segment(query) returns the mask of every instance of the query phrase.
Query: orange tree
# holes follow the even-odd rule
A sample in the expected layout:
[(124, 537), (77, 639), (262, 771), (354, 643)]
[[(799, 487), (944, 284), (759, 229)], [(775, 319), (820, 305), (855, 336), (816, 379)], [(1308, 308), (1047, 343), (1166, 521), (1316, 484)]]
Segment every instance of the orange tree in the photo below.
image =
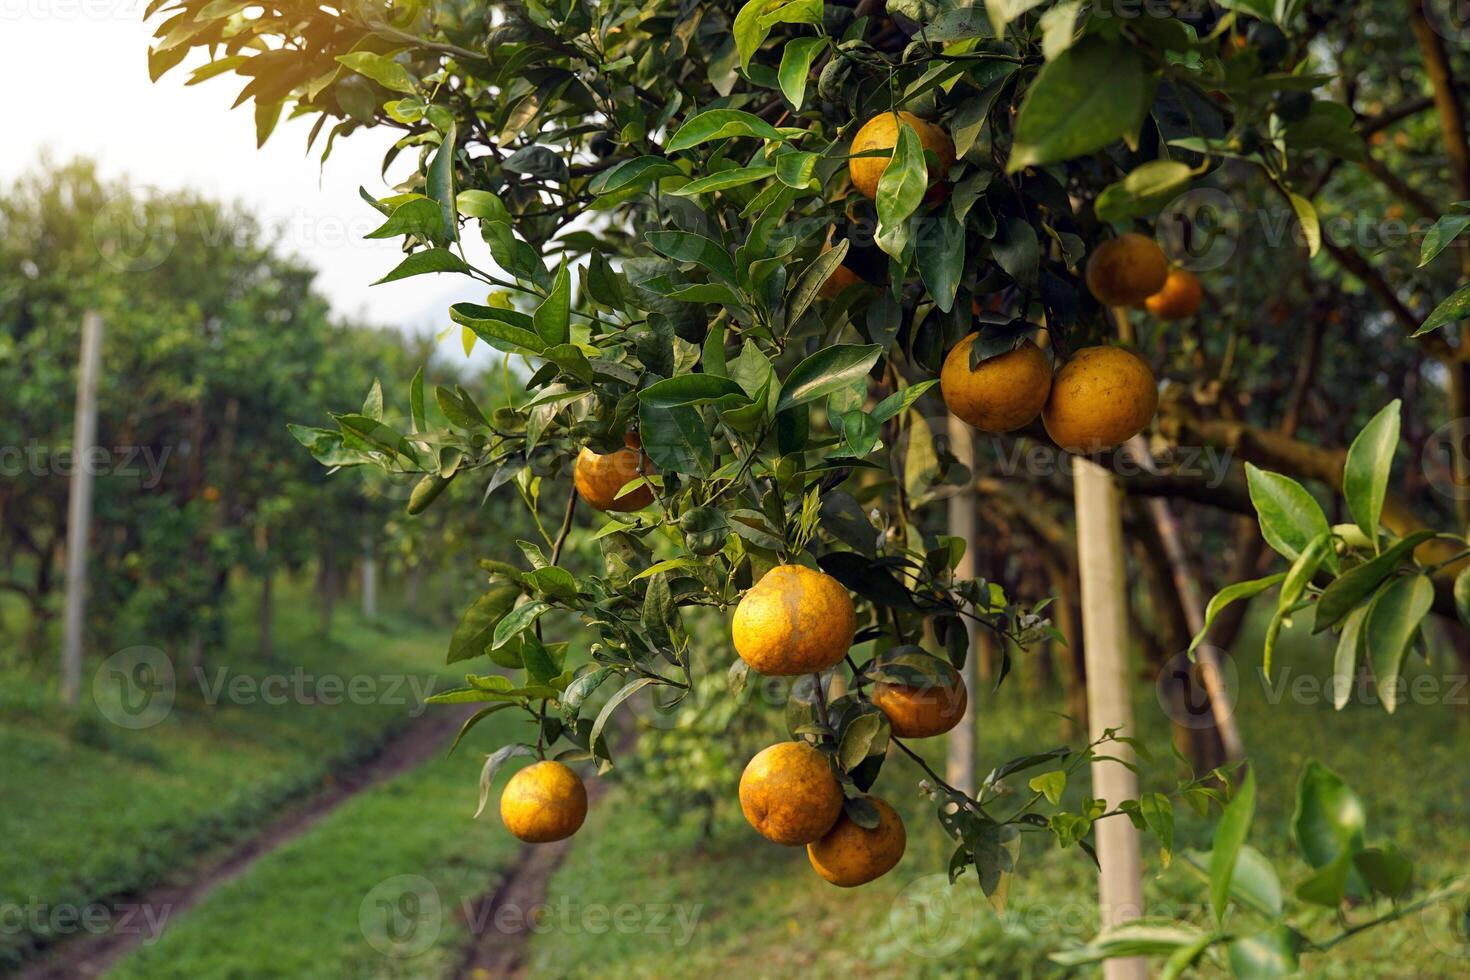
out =
[[(753, 671), (795, 677), (787, 713), (793, 741), (758, 754), (742, 779), (741, 804), (753, 826), (774, 840), (808, 844), (814, 869), (837, 884), (858, 884), (889, 868), (903, 848), (902, 823), (872, 790), (891, 746), (925, 763), (899, 733), (934, 734), (953, 724), (968, 621), (1023, 646), (1051, 633), (1045, 598), (953, 573), (965, 543), (944, 536), (923, 504), (970, 478), (921, 414), (940, 397), (956, 415), (985, 430), (1043, 429), (1068, 452), (1109, 451), (1150, 424), (1158, 402), (1151, 366), (1124, 346), (1110, 305), (1143, 307), (1161, 323), (1194, 314), (1202, 292), (1153, 242), (1158, 210), (1233, 160), (1287, 205), (1312, 252), (1321, 240), (1317, 211), (1296, 185), (1302, 166), (1360, 154), (1352, 112), (1312, 93), (1331, 78), (1305, 70), (1301, 2), (1190, 3), (1142, 16), (1077, 3), (809, 2), (356, 3), (332, 9), (292, 0), (242, 6), (187, 0), (166, 6), (150, 61), (155, 75), (206, 49), (193, 79), (239, 74), (263, 141), (282, 115), (314, 117), (313, 142), (376, 126), (402, 132), (385, 165), (406, 154), (416, 163), (396, 195), (368, 201), (384, 218), (374, 237), (402, 240), (405, 256), (382, 282), (440, 273), (481, 283), (487, 298), (448, 311), (467, 334), (515, 360), (523, 391), (487, 413), (463, 389), (409, 385), (407, 425), (389, 425), (380, 400), (298, 436), (325, 462), (422, 474), (409, 511), (426, 509), (453, 480), (522, 498), (545, 538), (483, 563), (492, 580), (456, 631), (449, 658), (483, 669), (442, 699), (528, 713), (538, 735), (494, 754), (486, 772), (516, 753), (538, 756), (501, 803), (507, 825), (538, 841), (575, 833), (586, 807), (580, 784), (559, 762), (613, 758), (605, 729), (620, 707), (646, 688), (676, 700), (699, 686), (689, 622), (714, 614), (733, 622), (732, 688)], [(1080, 751), (1044, 750), (998, 766), (971, 796), (929, 771), (925, 783), (955, 844), (951, 875), (974, 870), (986, 893), (1002, 893), (1018, 833), (1039, 829), (1086, 848), (1096, 820), (1124, 815), (1172, 846), (1172, 800), (1164, 795), (1060, 809), (1060, 788), (1112, 734)], [(1098, 942), (1079, 957), (1165, 952), (1187, 966), (1216, 944), (1285, 961), (1316, 944), (1282, 924), (1279, 901), (1257, 935), (1177, 930)], [(1224, 913), (1243, 849), (1253, 795), (1248, 781), (1226, 811), (1208, 869), (1217, 916)], [(576, 575), (563, 560), (567, 536), (589, 508), (605, 512), (594, 534), (602, 567)], [(568, 665), (562, 640), (542, 636), (543, 616), (575, 613), (595, 638), (588, 664)], [(1344, 795), (1313, 775), (1301, 805), (1329, 829)], [(1215, 784), (1186, 779), (1175, 796), (1201, 805), (1225, 798)], [(1041, 769), (1019, 807), (999, 802), (1013, 781)], [(828, 699), (827, 675), (845, 669), (851, 693)], [(1365, 887), (1396, 896), (1399, 866)]]

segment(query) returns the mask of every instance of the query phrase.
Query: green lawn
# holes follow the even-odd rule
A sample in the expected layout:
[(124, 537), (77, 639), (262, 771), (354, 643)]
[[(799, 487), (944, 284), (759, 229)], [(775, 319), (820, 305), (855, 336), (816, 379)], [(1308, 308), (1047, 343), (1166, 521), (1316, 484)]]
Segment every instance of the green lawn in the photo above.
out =
[[(1095, 928), (1095, 875), (1078, 850), (1059, 852), (1045, 835), (1026, 836), (1006, 915), (998, 918), (982, 900), (972, 877), (952, 892), (942, 884), (949, 848), (927, 802), (914, 792), (917, 768), (901, 757), (891, 759), (875, 790), (900, 807), (909, 828), (908, 853), (894, 872), (861, 890), (837, 890), (814, 876), (801, 849), (782, 849), (755, 836), (732, 803), (720, 813), (711, 840), (702, 839), (698, 812), (666, 826), (634, 785), (622, 786), (590, 818), (547, 895), (551, 904), (589, 910), (627, 908), (622, 928), (586, 929), (591, 914), (565, 916), (533, 941), (533, 976), (666, 977), (675, 963), (680, 975), (858, 977), (1049, 977), (1070, 975), (1045, 959), (1049, 949), (1088, 938)], [(1417, 861), (1417, 881), (1432, 882), (1470, 870), (1470, 770), (1462, 760), (1470, 709), (1447, 703), (1404, 705), (1393, 718), (1377, 707), (1353, 705), (1338, 714), (1327, 703), (1297, 703), (1288, 686), (1279, 698), (1246, 679), (1246, 656), (1238, 714), (1260, 781), (1253, 843), (1277, 861), (1288, 890), (1308, 875), (1289, 840), (1289, 823), (1301, 764), (1315, 758), (1344, 775), (1367, 801), (1370, 839), (1392, 841)], [(1355, 938), (1330, 960), (1306, 960), (1307, 974), (1320, 977), (1462, 977), (1470, 967), (1470, 949), (1452, 946), (1448, 908)], [(1056, 704), (1025, 701), (1018, 687), (1007, 686), (1001, 697), (980, 696), (981, 769), (1016, 755), (1057, 744)], [(1205, 891), (1180, 865), (1162, 872), (1156, 853), (1149, 853), (1147, 896), (1152, 911), (1201, 906)], [(1326, 676), (1331, 655), (1299, 635), (1288, 635), (1278, 660), (1280, 677)], [(1151, 687), (1140, 687), (1137, 704), (1143, 733), (1165, 761), (1167, 728)], [(1181, 812), (1180, 846), (1207, 846), (1206, 823)], [(895, 929), (925, 900), (937, 912), (927, 933)], [(1333, 931), (1325, 914), (1306, 923), (1317, 936)], [(1144, 787), (1168, 788), (1167, 762)], [(695, 922), (686, 934), (668, 908)], [(1241, 651), (1260, 648), (1254, 638)]]
[[(493, 804), (478, 822), (470, 820), (477, 802), (477, 773), (482, 756), (463, 748), (352, 798), (301, 837), (260, 860), (242, 877), (223, 886), (169, 928), (157, 944), (136, 950), (109, 975), (114, 980), (349, 977), (356, 978), (421, 978), (451, 975), (466, 940), (466, 912), (520, 847), (503, 829)], [(516, 722), (505, 713), (489, 718), (466, 739), (472, 749), (510, 740)]]
[[(53, 677), (16, 670), (0, 679), (0, 808), (0, 896), (29, 910), (23, 929), (9, 922), (0, 937), (0, 967), (49, 931), (44, 913), (62, 906), (77, 906), (147, 887), (210, 848), (235, 840), (278, 813), (282, 802), (321, 783), (333, 769), (368, 755), (415, 712), (414, 685), (443, 687), (445, 634), (414, 620), (388, 616), (367, 624), (343, 604), (330, 642), (320, 638), (308, 593), (279, 603), (275, 656), (267, 663), (257, 658), (247, 596), (241, 599), (228, 650), (209, 652), (205, 682), (182, 674), (172, 710), (155, 726), (134, 730), (113, 724), (92, 698), (92, 674), (101, 660), (90, 661), (84, 680), (82, 708), (70, 716), (56, 707)], [(329, 678), (367, 678), (356, 691), (334, 689)], [(203, 692), (223, 680), (230, 684), (212, 699)]]

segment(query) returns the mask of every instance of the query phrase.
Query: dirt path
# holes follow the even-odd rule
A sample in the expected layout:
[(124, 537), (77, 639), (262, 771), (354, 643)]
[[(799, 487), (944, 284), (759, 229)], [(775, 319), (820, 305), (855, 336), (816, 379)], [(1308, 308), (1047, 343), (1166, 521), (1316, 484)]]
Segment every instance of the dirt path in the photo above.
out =
[(100, 933), (81, 933), (60, 942), (12, 975), (17, 980), (73, 980), (100, 977), (126, 954), (153, 936), (136, 909), (150, 910), (153, 918), (166, 924), (175, 921), (220, 886), (246, 873), (257, 860), (303, 834), (352, 796), (414, 768), (446, 749), (447, 743), (476, 706), (432, 708), (393, 737), (373, 757), (331, 776), (331, 784), (293, 805), (284, 814), (226, 852), (178, 872), (173, 883), (162, 885), (136, 896), (124, 896), (112, 902), (113, 913), (108, 921), (133, 923), (135, 927)]
[[(475, 902), (467, 926), (474, 936), (457, 974), (458, 980), (500, 980), (524, 977), (531, 934), (530, 914), (545, 901), (549, 879), (561, 864), (577, 838), (573, 837), (556, 843), (522, 846), (516, 859), (495, 887)], [(608, 780), (594, 779), (588, 782), (589, 807), (596, 804), (608, 789)], [(514, 914), (497, 923), (497, 914), (501, 909), (514, 910)]]

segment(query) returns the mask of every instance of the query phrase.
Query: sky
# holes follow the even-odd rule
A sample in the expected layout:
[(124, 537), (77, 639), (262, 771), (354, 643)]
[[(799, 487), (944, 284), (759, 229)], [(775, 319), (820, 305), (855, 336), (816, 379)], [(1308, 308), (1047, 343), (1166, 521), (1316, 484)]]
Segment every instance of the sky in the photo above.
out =
[[(11, 120), (0, 137), (0, 181), (7, 182), (35, 167), (44, 151), (61, 161), (82, 155), (96, 160), (106, 176), (165, 191), (190, 188), (219, 200), (238, 203), (284, 234), (283, 247), (319, 270), (318, 286), (339, 314), (417, 334), (437, 332), (449, 325), (446, 310), (451, 302), (482, 299), (484, 293), (463, 277), (434, 276), (370, 287), (402, 258), (397, 242), (361, 239), (382, 220), (358, 195), (359, 185), (380, 198), (391, 191), (380, 175), (382, 154), (392, 141), (391, 133), (368, 131), (338, 141), (324, 168), (319, 162), (321, 142), (309, 156), (304, 150), (311, 120), (283, 121), (262, 150), (256, 148), (251, 103), (230, 110), (241, 84), (230, 75), (185, 88), (191, 61), (151, 83), (145, 58), (152, 31), (141, 20), (146, 0), (0, 0), (0, 85), (11, 95)], [(444, 354), (461, 350), (456, 331), (443, 342)], [(401, 176), (413, 157), (405, 152), (392, 176)]]

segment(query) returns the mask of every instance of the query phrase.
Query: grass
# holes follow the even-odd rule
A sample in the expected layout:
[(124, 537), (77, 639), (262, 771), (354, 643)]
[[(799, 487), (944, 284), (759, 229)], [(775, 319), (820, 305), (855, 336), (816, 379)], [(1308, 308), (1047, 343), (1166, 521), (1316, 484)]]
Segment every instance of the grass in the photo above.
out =
[[(1090, 977), (1095, 971), (1068, 972), (1048, 961), (1047, 952), (1089, 938), (1096, 930), (1095, 870), (1078, 850), (1059, 851), (1044, 833), (1025, 837), (1005, 916), (997, 916), (983, 900), (972, 876), (951, 891), (943, 882), (950, 847), (927, 802), (915, 793), (917, 766), (892, 757), (875, 790), (900, 808), (909, 829), (908, 852), (893, 873), (862, 889), (838, 890), (815, 877), (801, 849), (784, 849), (757, 839), (733, 805), (725, 805), (707, 839), (698, 812), (662, 824), (636, 785), (622, 785), (590, 818), (570, 856), (551, 882), (547, 901), (587, 909), (629, 907), (624, 928), (592, 932), (574, 915), (533, 939), (531, 974), (563, 977), (664, 977), (675, 963), (681, 975), (856, 977)], [(1279, 693), (1252, 681), (1259, 637), (1243, 641), (1237, 714), (1260, 782), (1252, 842), (1274, 860), (1288, 892), (1309, 875), (1289, 837), (1296, 785), (1303, 763), (1314, 758), (1343, 775), (1367, 803), (1369, 843), (1391, 842), (1416, 861), (1416, 882), (1433, 883), (1470, 870), (1470, 776), (1461, 749), (1470, 708), (1444, 701), (1469, 694), (1442, 683), (1435, 703), (1404, 705), (1392, 718), (1377, 706), (1353, 705), (1337, 713), (1321, 698), (1293, 696), (1291, 684), (1330, 674), (1330, 652), (1299, 633), (1287, 634), (1277, 662)], [(1329, 957), (1306, 957), (1307, 975), (1328, 978), (1379, 976), (1463, 977), (1470, 951), (1451, 937), (1452, 909), (1443, 909), (1358, 936)], [(1014, 686), (979, 697), (981, 768), (1057, 743), (1057, 703), (1047, 698), (1026, 702)], [(1203, 908), (1205, 889), (1178, 861), (1165, 872), (1152, 845), (1146, 844), (1146, 901), (1151, 912)], [(1164, 749), (1169, 731), (1150, 686), (1137, 693), (1140, 729), (1149, 744)], [(1210, 824), (1180, 807), (1179, 847), (1208, 847)], [(1145, 776), (1143, 789), (1167, 789), (1175, 774), (1165, 748)], [(1329, 912), (1308, 912), (1294, 921), (1319, 939), (1336, 931)], [(658, 909), (678, 909), (695, 927), (688, 934), (653, 922)], [(1066, 801), (1075, 807), (1086, 786), (1072, 785)], [(1439, 676), (1416, 666), (1419, 677)]]
[[(72, 714), (57, 708), (53, 677), (8, 670), (0, 689), (0, 837), (0, 896), (27, 909), (26, 923), (0, 932), (0, 966), (16, 960), (51, 933), (50, 911), (143, 890), (211, 848), (236, 840), (276, 814), (284, 801), (322, 783), (333, 770), (370, 754), (411, 715), (415, 697), (403, 678), (442, 688), (444, 634), (417, 621), (387, 616), (368, 624), (343, 607), (329, 642), (315, 635), (317, 617), (306, 598), (278, 602), (275, 656), (264, 663), (256, 653), (248, 596), (242, 596), (228, 649), (209, 653), (205, 683), (181, 673), (174, 707), (160, 723), (137, 731), (115, 726), (91, 699), (93, 662), (84, 681), (83, 706)], [(371, 677), (372, 685), (351, 697), (320, 682), (325, 677)], [(222, 675), (229, 684), (218, 698), (206, 698), (204, 687), (217, 685)], [(255, 683), (266, 677), (278, 678), (274, 687)], [(311, 703), (313, 690), (323, 703)]]
[[(477, 757), (463, 748), (452, 757), (444, 757), (353, 797), (305, 834), (262, 859), (240, 878), (225, 884), (170, 928), (156, 944), (137, 949), (108, 976), (113, 980), (318, 977), (413, 978), (451, 975), (464, 945), (473, 902), (517, 853), (519, 844), (501, 829), (492, 808), (477, 824), (470, 821), (476, 802)], [(479, 746), (510, 740), (514, 722), (501, 713), (486, 720), (468, 739)]]

